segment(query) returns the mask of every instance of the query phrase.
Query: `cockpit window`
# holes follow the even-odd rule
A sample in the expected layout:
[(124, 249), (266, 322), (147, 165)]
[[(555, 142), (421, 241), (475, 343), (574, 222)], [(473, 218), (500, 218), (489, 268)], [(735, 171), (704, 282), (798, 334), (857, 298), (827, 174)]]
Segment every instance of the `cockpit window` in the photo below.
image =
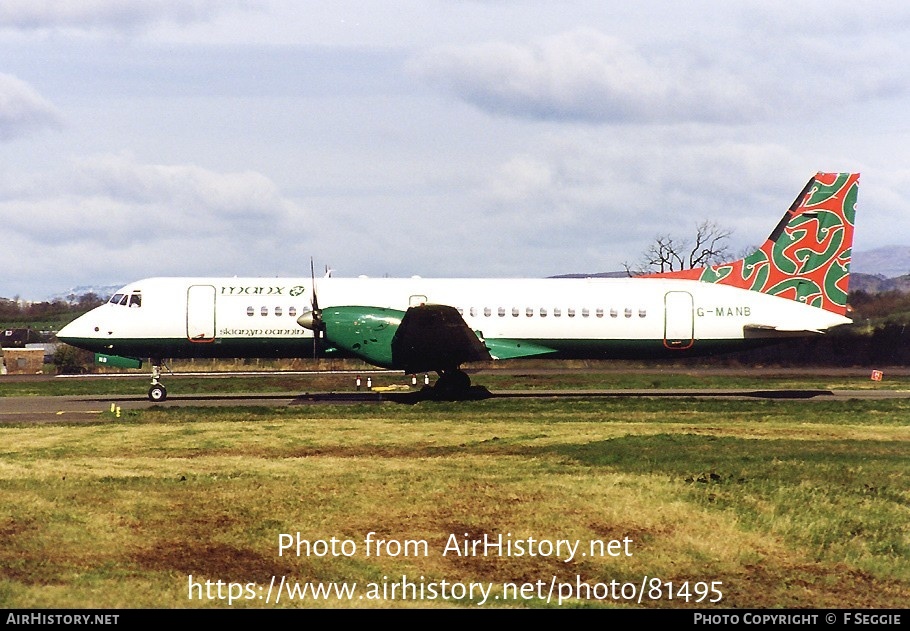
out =
[(114, 305), (134, 307), (141, 307), (141, 292), (137, 290), (129, 294), (125, 293), (119, 293), (115, 294), (110, 298), (109, 303)]

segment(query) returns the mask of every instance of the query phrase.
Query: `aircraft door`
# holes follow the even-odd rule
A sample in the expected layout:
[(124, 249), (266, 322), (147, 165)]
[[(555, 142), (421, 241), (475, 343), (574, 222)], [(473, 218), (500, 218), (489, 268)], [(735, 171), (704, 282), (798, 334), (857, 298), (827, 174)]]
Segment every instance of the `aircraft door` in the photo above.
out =
[(665, 347), (676, 350), (690, 349), (694, 343), (694, 303), (692, 295), (688, 292), (680, 291), (673, 291), (665, 293), (665, 319), (664, 342)]
[(215, 338), (215, 308), (216, 290), (214, 286), (208, 285), (194, 285), (189, 287), (187, 295), (187, 338), (193, 342), (212, 342)]

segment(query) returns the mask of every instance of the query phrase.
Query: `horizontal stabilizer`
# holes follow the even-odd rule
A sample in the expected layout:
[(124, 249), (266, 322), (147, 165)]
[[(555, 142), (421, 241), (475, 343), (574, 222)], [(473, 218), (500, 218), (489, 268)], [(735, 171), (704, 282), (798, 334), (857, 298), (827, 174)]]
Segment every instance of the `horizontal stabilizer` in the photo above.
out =
[(783, 328), (766, 325), (748, 324), (743, 327), (744, 335), (744, 339), (754, 339), (758, 338), (769, 339), (786, 338), (803, 337), (814, 334), (821, 335), (825, 332), (814, 329), (810, 330), (803, 328)]

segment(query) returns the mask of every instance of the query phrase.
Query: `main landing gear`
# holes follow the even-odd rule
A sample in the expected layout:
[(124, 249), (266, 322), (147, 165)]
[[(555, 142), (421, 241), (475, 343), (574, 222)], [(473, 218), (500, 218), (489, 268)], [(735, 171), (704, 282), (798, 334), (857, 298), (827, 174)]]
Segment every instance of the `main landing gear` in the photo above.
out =
[(472, 386), (470, 378), (467, 373), (458, 368), (437, 370), (439, 377), (433, 387), (426, 387), (418, 393), (421, 399), (426, 399), (440, 401), (458, 401), (486, 399), (492, 396), (488, 389), (482, 386)]
[(440, 370), (438, 373), (439, 377), (433, 387), (434, 391), (442, 396), (446, 396), (457, 397), (469, 391), (471, 384), (470, 377), (462, 370), (456, 368), (454, 369)]
[(167, 391), (163, 384), (160, 383), (161, 369), (163, 362), (161, 359), (151, 358), (152, 368), (151, 385), (148, 391), (148, 396), (149, 400), (156, 403), (164, 401), (167, 397)]

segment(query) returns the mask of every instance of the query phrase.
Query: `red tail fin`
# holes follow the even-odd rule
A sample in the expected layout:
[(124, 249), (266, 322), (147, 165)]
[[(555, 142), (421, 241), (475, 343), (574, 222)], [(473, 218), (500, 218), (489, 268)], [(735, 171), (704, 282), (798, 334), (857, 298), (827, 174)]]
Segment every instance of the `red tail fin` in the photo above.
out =
[(764, 244), (754, 253), (737, 261), (703, 268), (646, 275), (650, 277), (681, 278), (724, 284), (787, 298), (843, 315), (847, 309), (847, 295), (859, 173), (820, 173), (811, 178)]

